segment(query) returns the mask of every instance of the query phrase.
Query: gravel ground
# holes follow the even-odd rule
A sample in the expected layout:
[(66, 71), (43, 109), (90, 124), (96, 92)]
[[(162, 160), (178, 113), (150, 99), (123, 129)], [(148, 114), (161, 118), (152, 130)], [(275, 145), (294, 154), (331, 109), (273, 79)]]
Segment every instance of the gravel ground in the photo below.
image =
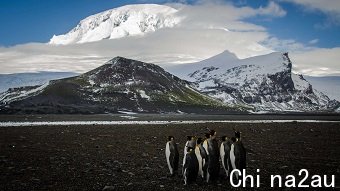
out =
[[(173, 135), (178, 143), (181, 162), (183, 155), (183, 146), (186, 140), (186, 135), (192, 135), (203, 136), (206, 131), (206, 127), (216, 130), (219, 136), (226, 135), (233, 135), (233, 128), (242, 132), (244, 144), (247, 150), (247, 173), (254, 175), (260, 174), (262, 184), (256, 190), (270, 190), (269, 175), (286, 175), (291, 174), (297, 176), (297, 182), (302, 178), (298, 176), (299, 169), (308, 169), (310, 175), (306, 183), (310, 181), (311, 176), (315, 174), (327, 175), (330, 182), (330, 175), (335, 175), (336, 189), (340, 189), (340, 123), (293, 123), (237, 124), (219, 123), (182, 125), (112, 125), (102, 126), (98, 125), (80, 126), (51, 126), (29, 127), (0, 127), (0, 168), (1, 172), (0, 183), (0, 190), (103, 190), (104, 188), (117, 190), (255, 190), (253, 188), (232, 188), (221, 170), (221, 179), (214, 184), (205, 184), (198, 178), (195, 184), (184, 186), (181, 177), (168, 178), (168, 171), (164, 151), (167, 135)], [(275, 188), (271, 190), (289, 190), (284, 188)], [(261, 169), (260, 173), (256, 173), (256, 169)]]

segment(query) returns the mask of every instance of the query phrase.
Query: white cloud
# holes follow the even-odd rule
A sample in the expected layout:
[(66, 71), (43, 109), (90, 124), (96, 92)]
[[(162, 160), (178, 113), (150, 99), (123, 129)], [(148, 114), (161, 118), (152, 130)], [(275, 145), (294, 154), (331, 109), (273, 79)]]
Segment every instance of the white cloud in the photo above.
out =
[(290, 2), (305, 6), (307, 8), (313, 10), (319, 10), (328, 13), (340, 13), (340, 1), (336, 0), (279, 0), (282, 1)]
[(314, 76), (323, 76), (328, 75), (333, 76), (331, 75), (339, 76), (340, 74), (340, 67), (339, 63), (340, 57), (340, 47), (336, 47), (338, 48), (325, 49), (327, 48), (314, 48), (313, 50), (300, 52), (293, 52), (290, 56), (295, 66), (295, 70), (299, 72), (299, 73), (306, 74)]
[(276, 51), (285, 52), (292, 52), (305, 51), (313, 49), (313, 47), (307, 47), (303, 44), (291, 39), (280, 39), (271, 36), (263, 41), (262, 43), (264, 46)]
[(286, 11), (281, 8), (278, 4), (272, 1), (270, 1), (267, 7), (262, 8), (261, 6), (259, 9), (260, 13), (264, 15), (270, 15), (278, 17), (282, 17), (286, 15)]
[(33, 72), (36, 71), (64, 71), (85, 72), (102, 64), (106, 61), (116, 56), (123, 56), (144, 61), (156, 63), (167, 63), (192, 62), (207, 58), (227, 49), (238, 54), (239, 57), (247, 57), (271, 52), (270, 50), (256, 43), (268, 37), (266, 33), (261, 31), (247, 32), (228, 32), (222, 29), (218, 29), (176, 28), (172, 29), (162, 30), (140, 37), (131, 37), (120, 39), (104, 40), (90, 43), (59, 46), (37, 43), (21, 45), (8, 48), (4, 48), (0, 49), (0, 59), (1, 73)]
[(323, 27), (328, 26), (332, 24), (340, 25), (340, 1), (338, 0), (278, 0), (280, 1), (289, 2), (297, 4), (302, 6), (308, 11), (316, 11), (314, 10), (320, 11), (328, 15), (329, 17), (329, 19), (322, 25), (318, 24), (317, 27)]
[(168, 63), (191, 62), (207, 58), (227, 49), (235, 53), (241, 58), (272, 52), (258, 43), (269, 37), (266, 30), (260, 26), (241, 21), (244, 17), (263, 16), (269, 17), (282, 15), (282, 10), (278, 8), (276, 4), (271, 3), (267, 6), (256, 9), (248, 7), (235, 7), (230, 4), (202, 3), (195, 5), (171, 4), (181, 10), (177, 14), (186, 18), (178, 27), (159, 30), (153, 33), (138, 37), (130, 37), (121, 39), (105, 40), (96, 42), (63, 46), (55, 46), (44, 44), (34, 43), (16, 46), (8, 48), (0, 48), (0, 59), (1, 73), (27, 72), (42, 71), (66, 71), (83, 72), (96, 67), (102, 64), (107, 60), (116, 56), (124, 56), (145, 61), (160, 63)]
[(314, 46), (318, 41), (318, 39), (314, 39), (309, 42), (309, 45), (305, 45), (294, 40), (290, 39), (279, 39), (275, 37), (271, 37), (261, 42), (264, 46), (276, 51), (289, 52), (289, 55), (293, 63), (293, 70), (298, 73), (306, 75), (315, 76), (323, 76), (340, 75), (340, 65), (338, 61), (340, 60), (340, 47), (330, 48), (319, 48)]
[(312, 40), (311, 40), (307, 43), (312, 44), (317, 44), (319, 41), (319, 39), (314, 39)]
[(230, 15), (236, 15), (239, 17), (247, 17), (259, 15), (265, 16), (278, 17), (282, 17), (286, 15), (286, 11), (280, 7), (280, 5), (272, 1), (269, 1), (268, 5), (264, 7), (262, 6), (261, 6), (257, 9), (251, 8), (247, 6), (245, 1), (240, 1), (236, 3), (238, 5), (243, 7), (239, 8), (233, 7), (231, 2), (220, 0), (200, 0), (196, 2), (198, 3), (196, 4), (207, 5), (211, 5), (215, 6), (218, 5), (221, 7), (226, 8), (226, 6), (229, 6), (232, 10), (230, 11), (234, 12)]

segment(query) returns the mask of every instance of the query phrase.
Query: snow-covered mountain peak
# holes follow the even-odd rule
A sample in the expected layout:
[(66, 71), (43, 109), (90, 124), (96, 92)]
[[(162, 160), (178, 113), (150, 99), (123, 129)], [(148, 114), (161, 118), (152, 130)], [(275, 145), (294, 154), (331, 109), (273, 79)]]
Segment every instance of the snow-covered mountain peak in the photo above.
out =
[(221, 53), (214, 56), (205, 60), (203, 60), (194, 64), (198, 67), (207, 67), (211, 66), (218, 67), (225, 67), (225, 65), (229, 65), (230, 63), (234, 63), (234, 62), (239, 60), (237, 56), (233, 53), (228, 51), (229, 50), (226, 50)]
[[(210, 63), (211, 62), (213, 64), (223, 63), (223, 62), (236, 60), (238, 59), (236, 55), (233, 53), (227, 50), (226, 50), (221, 53), (214, 56), (208, 59)], [(206, 59), (205, 61), (207, 61)]]
[[(240, 59), (234, 54), (227, 50), (217, 55), (202, 61), (195, 63), (191, 63), (173, 66), (172, 65), (166, 69), (180, 77), (189, 81), (197, 81), (196, 77), (201, 76), (199, 75), (208, 76), (202, 74), (206, 72), (214, 76), (223, 75), (227, 77), (232, 77), (224, 73), (230, 70), (234, 70), (242, 68), (249, 70), (249, 73), (254, 75), (273, 74), (286, 70), (289, 72), (291, 72), (292, 65), (287, 53), (275, 52), (269, 54), (246, 58), (247, 59)], [(240, 79), (240, 75), (239, 77), (234, 80)]]
[(119, 61), (126, 59), (126, 58), (118, 56), (116, 57), (115, 57), (112, 59), (106, 62), (105, 64), (111, 65), (115, 65), (116, 64), (121, 62)]
[(297, 75), (292, 72), (292, 63), (287, 53), (274, 52), (266, 55), (257, 56), (244, 59), (231, 58), (227, 51), (198, 63), (185, 64), (185, 66), (176, 66), (168, 69), (169, 71), (182, 78), (194, 83), (199, 91), (203, 92), (212, 97), (219, 99), (228, 104), (246, 104), (254, 108), (255, 111), (303, 111), (332, 110), (338, 103), (330, 99), (322, 93), (314, 89), (310, 83), (304, 79), (303, 75)]
[[(291, 71), (292, 65), (287, 53), (274, 52), (267, 55), (256, 56), (244, 59), (238, 59), (235, 57), (226, 56), (226, 51), (216, 56), (200, 62), (200, 66), (201, 65), (205, 67), (197, 68), (185, 76), (179, 76), (191, 81), (210, 81), (215, 78), (215, 83), (217, 83), (216, 78), (221, 83), (243, 85), (249, 81), (258, 81), (259, 83), (269, 76), (284, 72), (286, 74), (290, 75)], [(293, 82), (287, 82), (287, 84), (293, 88)]]
[(109, 10), (90, 16), (80, 21), (80, 23), (68, 33), (61, 35), (54, 35), (50, 40), (49, 44), (60, 44), (64, 45), (68, 44), (92, 42), (107, 39), (115, 39), (130, 36), (142, 35), (166, 27), (173, 27), (179, 23), (181, 19), (176, 14), (177, 10), (168, 6), (153, 4), (137, 4), (135, 5), (127, 5)]

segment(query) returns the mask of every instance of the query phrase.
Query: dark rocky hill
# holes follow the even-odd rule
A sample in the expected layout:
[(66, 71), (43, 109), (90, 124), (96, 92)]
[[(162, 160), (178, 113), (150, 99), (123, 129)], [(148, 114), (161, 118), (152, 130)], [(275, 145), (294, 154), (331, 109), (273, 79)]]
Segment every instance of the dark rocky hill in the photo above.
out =
[(217, 113), (242, 112), (242, 107), (231, 107), (215, 99), (205, 95), (192, 88), (188, 82), (173, 75), (156, 65), (128, 59), (120, 57), (116, 57), (103, 65), (93, 70), (78, 76), (74, 77), (51, 81), (47, 84), (40, 86), (18, 88), (10, 89), (6, 92), (0, 95), (1, 108), (0, 113), (15, 114), (26, 113), (81, 113), (85, 114), (98, 113), (116, 113), (122, 111), (126, 111), (142, 113), (162, 113), (174, 112), (179, 113), (183, 112), (188, 113)]

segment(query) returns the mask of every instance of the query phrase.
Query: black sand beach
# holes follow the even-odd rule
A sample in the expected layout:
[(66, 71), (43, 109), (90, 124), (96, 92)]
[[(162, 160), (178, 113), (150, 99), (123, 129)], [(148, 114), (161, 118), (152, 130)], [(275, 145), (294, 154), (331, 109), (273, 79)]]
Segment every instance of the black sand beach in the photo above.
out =
[[(261, 123), (253, 124), (231, 123), (190, 124), (138, 125), (99, 125), (77, 126), (0, 127), (0, 159), (1, 179), (0, 190), (101, 190), (105, 187), (117, 190), (231, 190), (230, 182), (225, 178), (221, 167), (221, 177), (218, 182), (211, 184), (202, 183), (199, 177), (197, 183), (185, 187), (181, 177), (168, 178), (168, 171), (164, 151), (167, 135), (173, 135), (179, 144), (180, 162), (183, 156), (183, 146), (187, 135), (197, 135), (203, 137), (207, 127), (217, 130), (219, 137), (223, 135), (233, 135), (233, 128), (242, 131), (244, 144), (247, 150), (247, 173), (254, 175), (260, 174), (261, 180), (261, 186), (255, 190), (270, 190), (270, 175), (286, 175), (291, 174), (297, 176), (297, 181), (302, 179), (298, 175), (299, 169), (308, 169), (310, 177), (315, 174), (324, 175), (335, 175), (336, 190), (340, 185), (340, 123), (305, 123), (291, 122), (287, 123)], [(233, 188), (232, 190), (254, 190), (248, 186), (248, 188)], [(275, 188), (271, 190), (287, 190), (283, 188)], [(261, 169), (260, 173), (256, 173), (256, 169)], [(321, 190), (313, 188), (309, 190)]]

